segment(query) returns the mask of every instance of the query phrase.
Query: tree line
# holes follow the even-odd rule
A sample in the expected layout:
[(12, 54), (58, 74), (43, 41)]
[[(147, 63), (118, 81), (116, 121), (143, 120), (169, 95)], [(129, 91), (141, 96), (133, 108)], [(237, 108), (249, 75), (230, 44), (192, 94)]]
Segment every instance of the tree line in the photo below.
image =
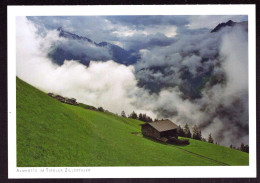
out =
[[(210, 132), (207, 139), (203, 138), (201, 133), (201, 129), (196, 125), (194, 125), (192, 129), (192, 134), (189, 128), (188, 124), (185, 124), (184, 128), (182, 128), (179, 124), (179, 127), (177, 131), (178, 135), (182, 137), (186, 137), (191, 138), (198, 140), (204, 141), (205, 142), (214, 143), (214, 140)], [(242, 142), (240, 147), (236, 147), (231, 144), (230, 147), (230, 148), (238, 150), (249, 153), (249, 145), (244, 145)], [(216, 141), (215, 144), (218, 144)]]
[(244, 152), (250, 153), (249, 152), (249, 145), (244, 145), (242, 142), (240, 146), (241, 147), (236, 147), (231, 144), (230, 147), (230, 148), (243, 151)]
[[(188, 124), (185, 124), (185, 126), (183, 128), (179, 125), (177, 130), (178, 136), (190, 138), (206, 142), (218, 144), (218, 143), (216, 140), (215, 142), (211, 133), (209, 134), (207, 139), (203, 138), (202, 136), (201, 129), (196, 125), (195, 124), (192, 128), (192, 133), (191, 131)], [(132, 119), (136, 119), (145, 122), (150, 122), (158, 121), (158, 119), (156, 119), (153, 121), (153, 119), (146, 114), (144, 113), (140, 113), (139, 115), (133, 111), (128, 117), (128, 118)], [(231, 144), (230, 147), (230, 148), (239, 150), (249, 153), (249, 146), (242, 143), (240, 147), (236, 147)], [(124, 111), (122, 111), (121, 114), (122, 117), (127, 117)]]
[[(139, 115), (133, 111), (128, 117), (128, 118), (132, 119), (136, 119), (144, 122), (153, 122), (153, 119), (151, 117), (144, 113), (140, 113)], [(121, 113), (122, 118), (123, 117), (127, 117), (125, 113), (123, 110)]]

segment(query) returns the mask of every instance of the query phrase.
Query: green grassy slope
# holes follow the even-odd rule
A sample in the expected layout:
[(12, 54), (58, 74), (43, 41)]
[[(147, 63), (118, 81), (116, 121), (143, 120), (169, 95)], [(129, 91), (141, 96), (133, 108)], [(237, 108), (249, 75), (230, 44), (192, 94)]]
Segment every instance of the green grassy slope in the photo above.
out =
[(223, 162), (230, 165), (249, 165), (249, 154), (241, 151), (218, 145), (206, 142), (199, 141), (194, 139), (189, 139), (190, 143), (190, 145), (186, 146), (178, 146), (181, 148), (188, 151), (213, 159), (217, 161)]
[[(143, 138), (140, 134), (133, 134), (133, 132), (140, 132), (140, 127), (141, 121), (123, 118), (111, 113), (103, 113), (85, 109), (81, 107), (61, 103), (17, 78), (17, 166), (21, 167), (62, 166), (166, 166), (179, 165), (177, 166), (194, 165), (222, 165), (215, 161), (192, 154), (181, 149), (186, 148), (197, 153), (202, 153), (205, 157), (215, 158), (219, 161), (233, 165), (244, 165), (248, 160), (248, 154), (238, 151), (234, 152), (237, 157), (229, 161), (225, 159), (221, 160), (229, 151), (222, 151), (224, 147), (218, 146), (216, 149), (212, 144), (196, 142), (196, 144), (191, 141), (191, 146), (179, 147), (169, 146)], [(220, 155), (218, 156), (213, 156), (212, 151)], [(208, 150), (200, 152), (200, 148)], [(230, 152), (236, 151), (231, 149)], [(240, 156), (243, 160), (239, 159)], [(208, 149), (209, 147), (214, 149)]]

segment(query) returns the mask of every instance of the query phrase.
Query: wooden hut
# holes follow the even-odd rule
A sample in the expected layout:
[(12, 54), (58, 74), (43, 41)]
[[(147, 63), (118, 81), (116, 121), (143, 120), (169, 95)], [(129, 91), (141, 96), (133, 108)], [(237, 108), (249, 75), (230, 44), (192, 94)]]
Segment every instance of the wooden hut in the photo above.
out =
[(171, 121), (167, 119), (163, 120), (161, 120), (154, 122), (150, 123), (146, 123), (142, 125), (141, 130), (143, 135), (151, 137), (158, 139), (164, 138), (163, 137), (168, 139), (172, 137), (178, 138), (178, 136), (177, 132), (178, 126)]
[(49, 96), (54, 97), (54, 94), (52, 93), (48, 93)]
[(76, 99), (72, 98), (70, 99), (66, 99), (66, 103), (73, 105), (77, 105)]
[(65, 97), (59, 96), (61, 95), (56, 95), (55, 98), (61, 102), (65, 103), (65, 99), (66, 101)]

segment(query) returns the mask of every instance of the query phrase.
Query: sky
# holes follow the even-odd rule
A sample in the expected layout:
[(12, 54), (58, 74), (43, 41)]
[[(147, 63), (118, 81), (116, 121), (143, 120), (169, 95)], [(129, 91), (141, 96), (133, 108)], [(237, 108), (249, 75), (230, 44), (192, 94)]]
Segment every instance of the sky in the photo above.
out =
[(238, 22), (247, 20), (247, 16), (232, 15), (226, 16), (219, 16), (214, 16), (66, 16), (52, 17), (48, 16), (34, 17), (27, 17), (31, 20), (39, 27), (50, 30), (62, 27), (67, 31), (74, 33), (78, 35), (88, 37), (97, 42), (107, 41), (118, 45), (126, 49), (135, 48), (137, 44), (153, 44), (157, 42), (171, 42), (173, 37), (186, 31), (188, 32), (192, 29), (201, 29), (205, 28), (209, 29), (213, 29), (217, 24), (231, 20)]
[[(227, 146), (231, 144), (239, 146), (241, 142), (248, 144), (248, 43), (247, 32), (242, 26), (228, 27), (216, 33), (209, 32), (220, 23), (230, 20), (236, 22), (247, 21), (247, 16), (228, 16), (95, 16), (51, 17), (47, 16), (41, 17), (17, 17), (16, 22), (17, 76), (36, 87), (46, 92), (52, 92), (68, 97), (76, 98), (80, 102), (104, 108), (119, 115), (123, 109), (128, 115), (133, 111), (140, 113), (145, 113), (153, 118), (168, 118), (174, 122), (183, 126), (187, 123), (192, 128), (195, 124), (201, 128), (203, 137), (207, 138), (210, 132), (217, 142)], [(97, 43), (104, 41), (115, 44), (140, 56), (136, 63), (127, 65), (114, 61), (108, 48), (96, 46), (87, 42), (67, 39), (59, 36), (58, 27), (63, 27), (64, 30), (78, 35), (87, 37)], [(63, 64), (57, 65), (48, 54), (58, 47), (63, 49), (71, 54), (80, 55), (87, 55), (92, 59), (88, 65), (76, 59), (64, 60)]]

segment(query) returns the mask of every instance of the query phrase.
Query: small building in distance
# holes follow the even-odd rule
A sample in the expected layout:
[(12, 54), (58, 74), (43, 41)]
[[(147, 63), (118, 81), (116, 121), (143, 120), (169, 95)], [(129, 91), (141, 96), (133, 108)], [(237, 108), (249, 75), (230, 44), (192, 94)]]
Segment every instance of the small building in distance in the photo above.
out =
[(72, 98), (71, 99), (67, 98), (65, 102), (66, 103), (73, 105), (77, 105), (76, 99)]
[(173, 137), (177, 139), (178, 139), (178, 135), (177, 132), (178, 126), (174, 123), (171, 121), (167, 119), (163, 120), (160, 120), (155, 122), (142, 124), (141, 126), (141, 130), (143, 135), (146, 136), (158, 139), (162, 139), (163, 137), (169, 139)]
[(61, 102), (65, 103), (66, 100), (65, 97), (58, 95), (57, 95), (53, 98), (55, 98)]
[(54, 94), (52, 93), (48, 93), (49, 96), (54, 97)]
[(70, 98), (64, 97), (60, 95), (56, 95), (52, 93), (48, 93), (49, 96), (54, 98), (60, 101), (61, 102), (66, 103), (72, 105), (78, 105), (78, 104), (75, 98)]

